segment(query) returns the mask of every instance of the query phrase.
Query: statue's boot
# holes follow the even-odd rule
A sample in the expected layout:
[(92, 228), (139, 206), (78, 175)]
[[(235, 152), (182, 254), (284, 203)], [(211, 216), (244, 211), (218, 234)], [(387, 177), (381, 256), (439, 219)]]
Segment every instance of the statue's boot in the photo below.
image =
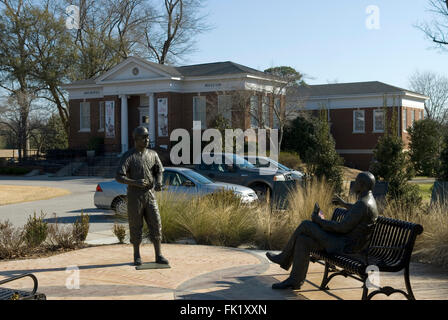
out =
[(164, 257), (162, 256), (161, 251), (161, 242), (159, 241), (154, 241), (154, 246), (156, 259), (156, 263), (161, 264), (169, 264), (168, 260)]
[(139, 266), (142, 265), (142, 262), (140, 254), (139, 245), (134, 245), (134, 264), (135, 266)]
[(275, 263), (281, 265), (279, 266), (285, 270), (288, 270), (289, 268), (290, 267), (283, 263), (283, 258), (282, 260), (281, 254), (277, 255), (273, 254), (269, 252), (267, 252), (266, 255), (269, 260)]
[(291, 278), (288, 278), (282, 282), (273, 284), (272, 287), (272, 289), (286, 289), (299, 290), (303, 284), (303, 282), (299, 283), (294, 282)]

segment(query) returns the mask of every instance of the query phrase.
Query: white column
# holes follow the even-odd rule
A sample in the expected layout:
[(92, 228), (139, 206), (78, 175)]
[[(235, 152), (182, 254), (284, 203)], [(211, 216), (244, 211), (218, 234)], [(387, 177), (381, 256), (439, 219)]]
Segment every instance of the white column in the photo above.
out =
[(155, 146), (156, 142), (156, 135), (155, 118), (156, 114), (155, 109), (155, 94), (153, 93), (148, 93), (149, 101), (149, 133), (151, 148)]
[(129, 141), (128, 136), (128, 102), (127, 98), (129, 98), (125, 95), (120, 95), (121, 101), (121, 137), (122, 153), (124, 153), (128, 151), (128, 145)]

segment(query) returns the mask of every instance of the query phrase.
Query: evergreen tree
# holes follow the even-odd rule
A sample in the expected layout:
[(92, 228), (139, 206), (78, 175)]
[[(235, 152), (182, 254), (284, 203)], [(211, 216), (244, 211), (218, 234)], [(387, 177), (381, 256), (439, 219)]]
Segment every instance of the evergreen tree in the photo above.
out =
[(439, 166), (439, 160), (442, 144), (442, 140), (443, 136), (442, 131), (442, 126), (436, 121), (428, 118), (415, 122), (414, 124), (408, 131), (411, 137), (410, 150), (410, 156), (417, 172), (425, 176), (435, 176), (437, 169)]
[(315, 131), (316, 147), (315, 151), (311, 156), (310, 163), (311, 171), (316, 177), (321, 178), (325, 177), (327, 181), (333, 184), (336, 192), (339, 193), (342, 191), (342, 186), (343, 176), (341, 167), (343, 163), (342, 159), (336, 152), (334, 139), (331, 135), (326, 110), (322, 109), (318, 120), (316, 123)]
[(422, 199), (419, 193), (418, 186), (407, 183), (415, 174), (413, 166), (408, 154), (403, 151), (403, 142), (400, 136), (397, 135), (397, 129), (396, 125), (397, 114), (394, 109), (392, 119), (384, 135), (380, 137), (374, 151), (374, 161), (371, 166), (371, 171), (378, 180), (383, 180), (388, 182), (388, 199), (399, 200), (405, 205), (416, 206), (421, 204)]
[(438, 180), (441, 181), (448, 181), (448, 132), (445, 131), (445, 133), (443, 137), (443, 148), (440, 154), (439, 159), (439, 167), (436, 175)]

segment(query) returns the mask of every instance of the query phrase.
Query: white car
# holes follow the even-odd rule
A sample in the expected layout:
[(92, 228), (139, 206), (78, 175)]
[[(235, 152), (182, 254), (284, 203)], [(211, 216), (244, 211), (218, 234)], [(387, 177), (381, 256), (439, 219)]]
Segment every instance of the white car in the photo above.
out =
[[(221, 190), (231, 190), (240, 198), (242, 203), (252, 203), (259, 200), (254, 190), (244, 186), (227, 183), (215, 182), (195, 171), (187, 168), (182, 168), (166, 167), (163, 176), (164, 191), (181, 194), (188, 196), (192, 196), (209, 194)], [(102, 182), (97, 185), (96, 191), (94, 197), (94, 203), (96, 207), (106, 209), (116, 209), (126, 201), (127, 189), (127, 185), (119, 183), (115, 181)]]
[(295, 181), (296, 180), (301, 181), (305, 178), (305, 174), (303, 172), (296, 170), (291, 169), (280, 163), (268, 157), (258, 156), (245, 156), (244, 158), (258, 168), (271, 167), (279, 168), (279, 169), (289, 173)]

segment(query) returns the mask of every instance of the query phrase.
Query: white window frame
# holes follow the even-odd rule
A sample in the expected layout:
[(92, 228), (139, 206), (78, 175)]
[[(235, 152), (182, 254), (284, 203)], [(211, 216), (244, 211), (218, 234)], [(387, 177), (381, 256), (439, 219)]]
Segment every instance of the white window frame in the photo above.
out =
[[(365, 127), (366, 123), (365, 114), (365, 110), (354, 110), (353, 113), (353, 133), (365, 133)], [(363, 130), (356, 130), (356, 114), (357, 112), (361, 112), (363, 115)]]
[[(90, 106), (90, 102), (81, 102), (80, 105), (80, 114), (79, 112), (80, 120), (80, 128), (79, 132), (90, 132), (91, 130), (91, 125)], [(83, 127), (83, 117), (85, 121), (86, 120), (88, 119), (88, 127)], [(86, 110), (82, 111), (85, 106), (87, 110)], [(88, 114), (86, 115), (84, 115), (84, 111)]]
[(105, 128), (105, 101), (100, 101), (99, 104), (99, 128), (98, 132), (104, 132)]
[(408, 125), (407, 116), (407, 109), (404, 109), (403, 107), (402, 112), (402, 122), (403, 132), (407, 132)]
[[(254, 129), (258, 128), (259, 124), (259, 108), (258, 110), (259, 103), (259, 99), (258, 95), (252, 95), (250, 98), (250, 127)], [(253, 114), (254, 112), (257, 116), (258, 117), (254, 117)], [(253, 106), (253, 103), (255, 103), (255, 106)]]
[(218, 114), (220, 114), (227, 120), (228, 120), (230, 126), (232, 126), (232, 96), (230, 95), (218, 95)]
[(424, 111), (421, 110), (419, 113), (420, 116), (419, 120), (423, 120), (424, 118)]
[[(204, 96), (194, 96), (193, 99), (193, 121), (201, 121), (201, 129), (206, 129), (207, 127), (206, 104), (206, 97)], [(202, 104), (203, 106), (203, 110), (198, 110), (198, 109)], [(202, 101), (200, 105), (198, 105), (198, 101)]]
[[(384, 133), (385, 130), (384, 130), (386, 122), (385, 119), (386, 114), (384, 110), (374, 110), (373, 115), (373, 132), (378, 133)], [(377, 129), (376, 114), (378, 113), (382, 113), (383, 115), (383, 129)]]

